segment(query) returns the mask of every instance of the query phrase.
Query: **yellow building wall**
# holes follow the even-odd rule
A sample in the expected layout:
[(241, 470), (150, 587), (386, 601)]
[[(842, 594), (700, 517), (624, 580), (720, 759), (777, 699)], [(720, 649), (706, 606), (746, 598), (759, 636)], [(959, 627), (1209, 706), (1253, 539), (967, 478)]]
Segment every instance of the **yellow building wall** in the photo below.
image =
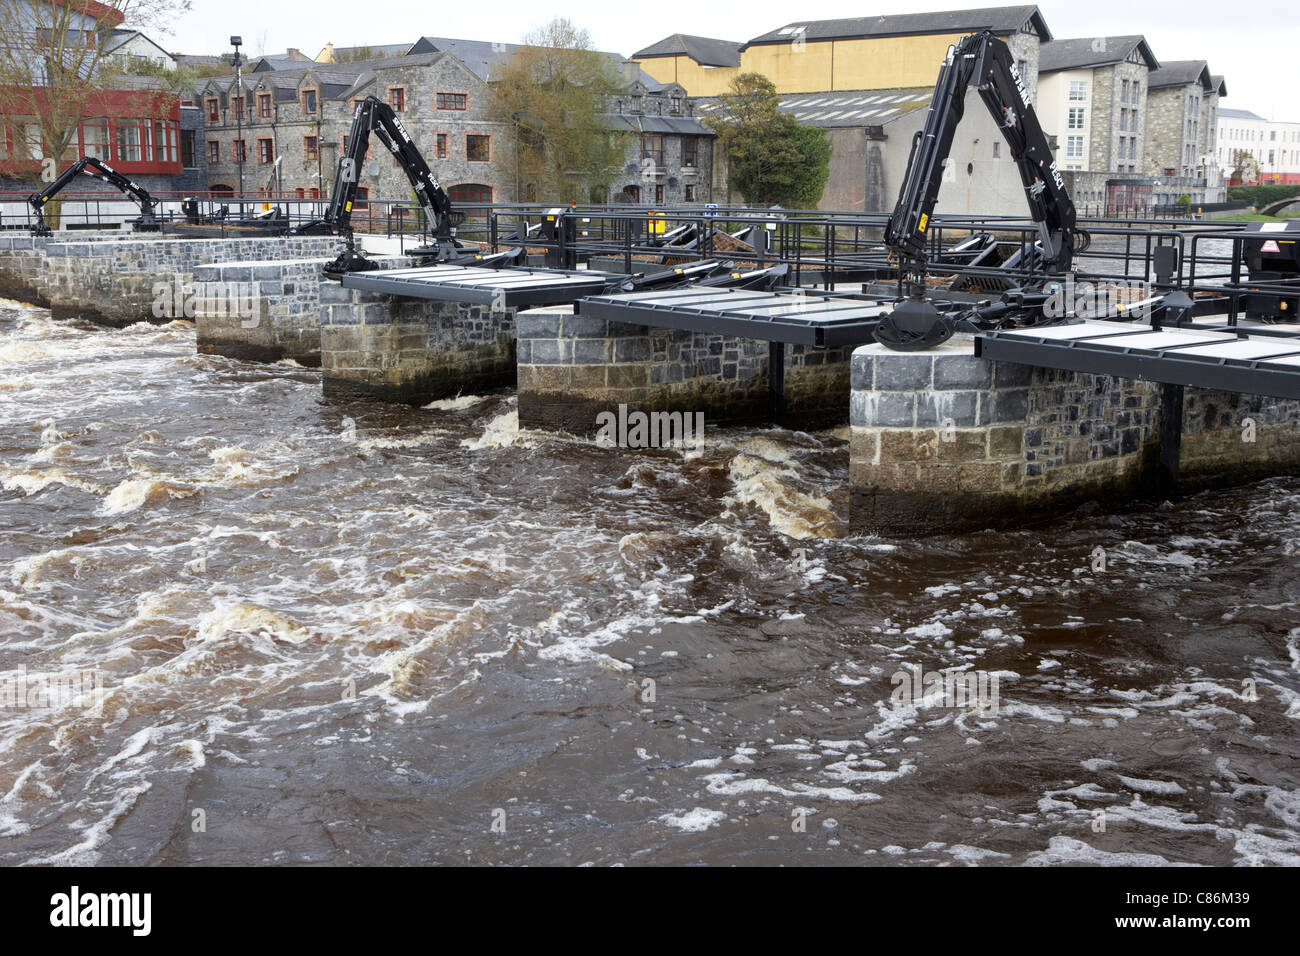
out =
[(657, 57), (638, 60), (642, 68), (660, 82), (677, 82), (692, 96), (717, 96), (728, 92), (731, 81), (737, 74), (753, 72), (767, 76), (781, 93), (798, 93), (933, 86), (947, 49), (965, 34), (953, 34), (830, 41), (807, 41), (800, 50), (792, 44), (759, 45), (743, 51), (740, 68), (703, 68), (687, 56)]

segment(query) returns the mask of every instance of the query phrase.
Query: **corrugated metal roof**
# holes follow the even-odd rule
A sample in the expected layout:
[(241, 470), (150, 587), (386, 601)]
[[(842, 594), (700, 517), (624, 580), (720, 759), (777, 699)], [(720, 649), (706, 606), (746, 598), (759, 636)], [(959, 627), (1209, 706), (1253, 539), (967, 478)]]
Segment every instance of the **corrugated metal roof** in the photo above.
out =
[(999, 35), (1013, 34), (1031, 22), (1044, 41), (1051, 40), (1051, 35), (1036, 5), (1025, 5), (976, 9), (825, 20), (797, 21), (749, 40), (741, 49), (754, 45), (791, 42), (799, 33), (807, 40), (834, 40), (913, 35), (969, 33), (987, 30)]

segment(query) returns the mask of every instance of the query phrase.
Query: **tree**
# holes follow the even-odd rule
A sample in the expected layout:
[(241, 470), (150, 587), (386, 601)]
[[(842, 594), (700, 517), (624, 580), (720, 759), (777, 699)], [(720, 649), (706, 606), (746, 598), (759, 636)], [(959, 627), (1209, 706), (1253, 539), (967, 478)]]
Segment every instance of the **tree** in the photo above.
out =
[[(14, 147), (9, 155), (0, 155), (0, 173), (24, 170), (31, 161), (52, 156), (58, 163), (75, 159), (75, 140), (79, 124), (85, 117), (112, 112), (112, 93), (122, 88), (122, 70), (106, 68), (105, 40), (129, 18), (136, 29), (165, 25), (190, 7), (190, 0), (0, 0), (0, 143), (7, 134)], [(171, 99), (175, 93), (138, 80), (130, 86), (154, 90), (158, 96)]]
[(1243, 184), (1255, 183), (1258, 179), (1260, 172), (1260, 165), (1256, 158), (1249, 150), (1238, 149), (1233, 151), (1231, 157), (1232, 167), (1231, 180)]
[(623, 160), (623, 136), (610, 129), (605, 117), (609, 101), (623, 86), (610, 58), (592, 49), (589, 34), (566, 19), (558, 18), (525, 37), (525, 44), (497, 69), (490, 87), (489, 117), (509, 128), (513, 146), (497, 157), (514, 176), (520, 193), (545, 197), (546, 201), (587, 201), (593, 189), (607, 190)]
[(779, 110), (779, 97), (772, 82), (761, 74), (747, 73), (733, 79), (730, 93), (720, 97), (715, 115), (708, 122), (718, 136), (718, 145), (728, 158), (728, 188), (738, 190), (750, 203), (798, 208), (816, 208), (829, 176), (831, 145), (823, 130), (798, 124), (792, 116)]

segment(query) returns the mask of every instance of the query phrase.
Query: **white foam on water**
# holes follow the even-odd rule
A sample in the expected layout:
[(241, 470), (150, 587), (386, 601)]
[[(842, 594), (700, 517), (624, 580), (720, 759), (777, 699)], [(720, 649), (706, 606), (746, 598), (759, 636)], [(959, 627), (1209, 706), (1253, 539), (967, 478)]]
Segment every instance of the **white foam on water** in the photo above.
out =
[(726, 813), (699, 807), (696, 807), (689, 811), (682, 811), (661, 815), (658, 819), (667, 825), (681, 830), (685, 832), (695, 833), (702, 832), (720, 823), (726, 819)]
[(488, 400), (488, 396), (466, 395), (462, 395), (450, 398), (435, 400), (421, 407), (426, 410), (449, 411), (459, 411), (473, 407)]

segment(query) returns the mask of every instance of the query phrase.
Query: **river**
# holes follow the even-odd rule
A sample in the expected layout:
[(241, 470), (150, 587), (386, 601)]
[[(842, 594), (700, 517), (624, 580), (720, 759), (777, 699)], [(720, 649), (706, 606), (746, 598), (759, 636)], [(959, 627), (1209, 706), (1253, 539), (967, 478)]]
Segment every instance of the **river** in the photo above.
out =
[[(187, 323), (108, 330), (0, 301), (0, 684), (30, 687), (72, 674), (94, 689), (74, 697), (14, 697), (0, 707), (0, 862), (7, 864), (1087, 864), (1091, 863), (1300, 864), (1300, 480), (1280, 479), (1172, 502), (1120, 502), (1027, 530), (908, 541), (845, 536), (847, 449), (844, 432), (714, 431), (694, 455), (622, 450), (517, 429), (512, 395), (465, 396), (424, 409), (323, 399), (317, 370), (199, 356)], [(978, 672), (995, 700), (904, 693), (911, 673)]]

